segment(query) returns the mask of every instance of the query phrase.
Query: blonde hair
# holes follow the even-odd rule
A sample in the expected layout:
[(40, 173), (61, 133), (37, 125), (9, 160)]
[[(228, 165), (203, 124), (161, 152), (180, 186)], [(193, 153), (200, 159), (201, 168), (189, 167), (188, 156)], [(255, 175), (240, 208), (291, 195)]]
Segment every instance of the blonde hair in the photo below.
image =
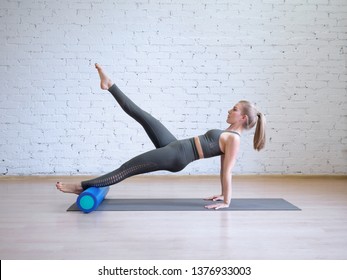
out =
[(248, 101), (243, 100), (238, 103), (242, 105), (242, 114), (243, 114), (247, 116), (247, 121), (244, 125), (244, 129), (248, 129), (246, 130), (253, 128), (256, 124), (256, 127), (253, 141), (253, 145), (255, 150), (259, 151), (264, 148), (266, 140), (265, 129), (266, 123), (266, 119), (264, 115), (256, 109), (256, 108), (253, 104)]

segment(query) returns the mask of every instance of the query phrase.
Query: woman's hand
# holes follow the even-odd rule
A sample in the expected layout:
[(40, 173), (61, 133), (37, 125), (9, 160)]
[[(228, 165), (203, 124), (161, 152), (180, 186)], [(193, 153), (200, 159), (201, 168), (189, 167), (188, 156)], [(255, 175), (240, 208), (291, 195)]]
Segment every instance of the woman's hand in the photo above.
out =
[(216, 195), (203, 199), (205, 200), (218, 201), (222, 201), (224, 200), (224, 196), (222, 195)]
[(222, 195), (216, 195), (209, 197), (204, 200), (219, 201), (223, 201), (223, 202), (209, 205), (206, 205), (205, 208), (209, 209), (213, 209), (217, 210), (223, 208), (228, 208), (230, 204), (225, 202), (224, 201), (224, 196)]
[(223, 208), (228, 208), (229, 206), (229, 204), (225, 203), (216, 203), (218, 204), (214, 204), (205, 206), (205, 208), (209, 209), (213, 209), (217, 210)]

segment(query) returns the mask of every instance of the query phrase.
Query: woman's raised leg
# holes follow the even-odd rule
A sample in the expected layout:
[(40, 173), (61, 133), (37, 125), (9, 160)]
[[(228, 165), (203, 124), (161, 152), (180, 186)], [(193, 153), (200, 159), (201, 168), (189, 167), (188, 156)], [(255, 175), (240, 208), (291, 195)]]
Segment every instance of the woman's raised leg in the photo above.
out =
[(114, 97), (125, 112), (134, 119), (141, 124), (144, 129), (156, 148), (160, 148), (165, 146), (172, 142), (178, 140), (172, 134), (161, 122), (139, 107), (122, 92), (111, 80), (105, 73), (100, 65), (96, 64), (94, 65), (98, 71), (101, 81), (100, 85), (102, 89), (107, 89)]

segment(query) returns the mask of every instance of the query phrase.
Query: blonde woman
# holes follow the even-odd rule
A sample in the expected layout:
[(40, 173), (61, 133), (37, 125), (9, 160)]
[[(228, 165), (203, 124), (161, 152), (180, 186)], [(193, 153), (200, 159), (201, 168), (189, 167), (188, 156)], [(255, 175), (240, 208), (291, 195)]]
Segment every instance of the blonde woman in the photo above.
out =
[(68, 184), (57, 182), (56, 187), (62, 192), (79, 194), (90, 187), (104, 187), (118, 183), (123, 180), (132, 176), (160, 170), (166, 170), (172, 172), (177, 172), (183, 169), (191, 162), (199, 159), (220, 156), (221, 160), (220, 174), (221, 186), (221, 193), (206, 199), (217, 202), (205, 207), (209, 209), (217, 209), (229, 207), (231, 199), (232, 189), (232, 172), (237, 156), (239, 150), (242, 131), (256, 127), (254, 138), (254, 149), (261, 150), (265, 144), (265, 116), (257, 110), (254, 105), (247, 101), (240, 101), (233, 108), (228, 111), (228, 116), (226, 121), (229, 125), (225, 130), (215, 129), (207, 131), (204, 135), (182, 140), (177, 140), (165, 126), (152, 116), (140, 108), (125, 95), (111, 80), (105, 73), (100, 65), (95, 64), (101, 80), (101, 89), (109, 91), (127, 114), (140, 123), (155, 146), (157, 148), (147, 152), (133, 158), (122, 165), (117, 169), (109, 173), (94, 179), (75, 184)]

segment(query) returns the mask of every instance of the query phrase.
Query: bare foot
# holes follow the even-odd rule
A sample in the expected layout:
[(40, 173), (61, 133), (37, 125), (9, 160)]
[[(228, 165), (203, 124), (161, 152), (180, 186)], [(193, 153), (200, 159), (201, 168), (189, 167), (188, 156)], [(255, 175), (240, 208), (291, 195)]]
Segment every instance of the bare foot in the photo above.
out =
[(57, 182), (56, 187), (59, 190), (65, 193), (73, 193), (78, 195), (83, 192), (83, 188), (82, 188), (81, 184), (66, 184), (59, 182)]
[(105, 74), (102, 68), (99, 64), (95, 63), (95, 67), (97, 70), (99, 74), (101, 82), (100, 80), (100, 83), (101, 89), (106, 90), (108, 90), (113, 84), (113, 83), (109, 77)]

